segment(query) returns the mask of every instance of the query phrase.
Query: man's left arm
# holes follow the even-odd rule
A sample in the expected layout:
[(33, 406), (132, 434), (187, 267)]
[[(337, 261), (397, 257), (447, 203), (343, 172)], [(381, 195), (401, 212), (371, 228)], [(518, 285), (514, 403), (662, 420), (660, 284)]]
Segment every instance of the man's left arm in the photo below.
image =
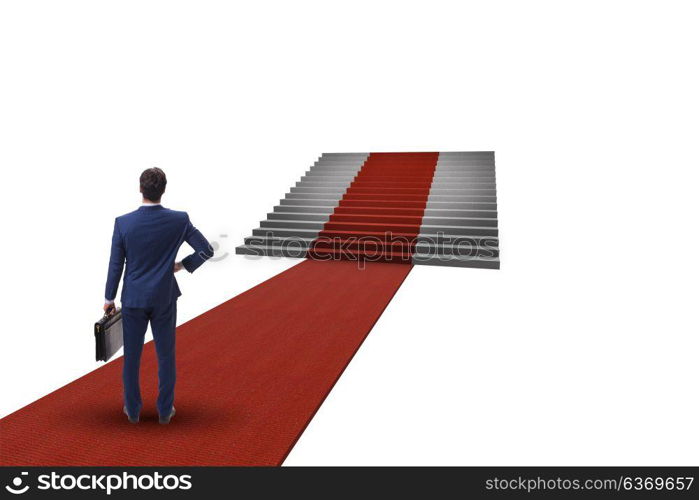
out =
[(103, 308), (105, 312), (113, 308), (120, 280), (122, 276), (125, 259), (125, 250), (122, 236), (119, 229), (117, 221), (115, 220), (108, 271), (108, 275), (105, 290), (105, 303)]
[[(194, 252), (183, 259), (181, 262), (182, 267), (190, 273), (192, 273), (207, 260), (214, 255), (214, 250), (206, 239), (199, 230), (194, 227), (187, 216), (187, 226), (185, 234), (185, 241), (193, 248)], [(179, 269), (176, 263), (175, 272)]]

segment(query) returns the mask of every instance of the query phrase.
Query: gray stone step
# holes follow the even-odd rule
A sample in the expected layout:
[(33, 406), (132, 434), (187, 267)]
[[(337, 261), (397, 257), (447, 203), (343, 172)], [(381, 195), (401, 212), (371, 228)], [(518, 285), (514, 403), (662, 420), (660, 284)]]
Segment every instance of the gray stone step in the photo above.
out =
[(290, 220), (313, 221), (319, 221), (323, 222), (328, 221), (332, 211), (328, 211), (328, 213), (316, 213), (296, 212), (292, 213), (278, 212), (267, 213), (267, 221), (276, 220)]
[(464, 246), (474, 246), (486, 248), (498, 248), (500, 239), (496, 236), (450, 235), (431, 235), (423, 234), (416, 237), (416, 242), (420, 247), (429, 248), (433, 246), (449, 246), (453, 247)]
[(452, 201), (430, 201), (426, 209), (467, 210), (497, 210), (497, 205), (495, 197), (490, 197), (490, 200), (482, 200), (460, 201), (456, 202)]
[(332, 175), (308, 174), (301, 177), (298, 182), (311, 183), (342, 183), (345, 185), (349, 185), (357, 176), (351, 175), (344, 175), (340, 176)]
[(457, 157), (447, 158), (443, 157), (438, 159), (437, 163), (438, 165), (447, 164), (477, 164), (494, 165), (494, 159), (485, 157), (477, 158), (479, 157)]
[(349, 164), (313, 164), (309, 169), (309, 171), (314, 172), (348, 172), (346, 173), (354, 172), (355, 174), (360, 170), (361, 166)]
[(491, 192), (490, 196), (484, 193), (453, 196), (440, 194), (430, 195), (428, 199), (428, 206), (432, 207), (432, 202), (449, 202), (460, 203), (472, 201), (487, 203), (495, 203), (496, 198), (494, 193)]
[[(417, 253), (412, 256), (412, 263), (416, 265), (430, 265), (494, 269), (499, 269), (500, 265), (499, 257), (488, 257), (440, 254), (428, 253), (430, 254), (423, 254)], [(260, 245), (251, 245), (247, 244), (236, 247), (236, 254), (254, 256), (268, 256), (298, 258), (307, 258), (307, 248), (288, 246)]]
[(240, 255), (259, 256), (265, 256), (299, 258), (306, 258), (307, 250), (303, 248), (283, 247), (252, 245), (246, 245), (236, 247), (235, 252)]
[(437, 244), (429, 245), (422, 243), (416, 245), (414, 254), (418, 254), (424, 257), (431, 256), (449, 256), (472, 257), (480, 257), (495, 258), (499, 257), (499, 250), (497, 247), (491, 248), (485, 247), (461, 245), (445, 244)]
[[(498, 236), (498, 229), (494, 226), (486, 226), (443, 224), (425, 224), (424, 221), (420, 229), (420, 235), (457, 235), (480, 236)], [(264, 220), (260, 222), (260, 229), (296, 229), (313, 230), (317, 232), (324, 229), (325, 222), (297, 220)], [(346, 222), (334, 222), (334, 224), (342, 225), (344, 230), (353, 231), (366, 231), (365, 227), (362, 227), (362, 223), (356, 223), (356, 230), (354, 224)], [(372, 223), (377, 225), (373, 231), (382, 232), (380, 227), (383, 223)], [(387, 223), (383, 226), (394, 226), (399, 225), (394, 223)], [(393, 232), (399, 233), (401, 231), (397, 230)], [(492, 219), (485, 219), (491, 222)]]
[[(467, 187), (463, 187), (445, 188), (440, 186), (434, 187), (429, 190), (430, 195), (469, 195), (473, 194), (480, 195), (491, 195), (495, 193), (495, 187), (491, 184), (472, 184)], [(348, 187), (339, 183), (332, 185), (321, 185), (306, 183), (301, 184), (290, 188), (290, 193), (340, 193), (344, 194), (348, 189)], [(370, 187), (368, 192), (365, 188), (355, 186), (352, 194), (372, 194), (372, 190), (381, 190), (375, 194), (385, 193), (386, 195), (397, 194), (401, 194), (400, 189), (420, 189), (415, 187), (403, 188), (392, 188)], [(421, 194), (416, 191), (415, 195)]]
[[(468, 197), (471, 198), (476, 198), (476, 200), (468, 201), (431, 201), (428, 205), (428, 209), (470, 210), (476, 210), (480, 209), (487, 210), (497, 210), (497, 203), (493, 197)], [(340, 204), (339, 200), (329, 199), (322, 199), (287, 198), (280, 200), (280, 206), (330, 206), (334, 207)], [(371, 206), (371, 200), (366, 200), (365, 206)]]
[[(422, 218), (422, 225), (447, 226), (470, 226), (497, 227), (497, 218), (457, 217), (438, 217), (427, 215)], [(320, 222), (327, 222), (332, 212), (328, 213), (285, 212), (269, 212), (265, 222), (274, 221), (287, 221)], [(369, 217), (384, 217), (389, 218), (394, 216), (381, 214), (374, 215), (356, 214), (339, 214), (344, 217), (348, 216), (355, 217), (357, 222), (361, 222), (365, 220)], [(373, 223), (381, 223), (379, 220)]]
[(296, 183), (294, 187), (307, 187), (311, 188), (318, 187), (331, 187), (346, 188), (351, 185), (352, 180), (330, 181), (317, 181), (301, 180)]
[(315, 206), (311, 205), (307, 206), (301, 205), (278, 205), (274, 207), (274, 213), (309, 213), (328, 214), (333, 213), (335, 206)]
[(433, 184), (430, 189), (430, 194), (462, 194), (460, 193), (469, 194), (475, 191), (489, 190), (493, 195), (496, 190), (496, 186), (491, 183), (469, 183), (465, 187), (448, 184)]
[(327, 181), (337, 182), (340, 181), (350, 181), (356, 178), (357, 176), (356, 172), (352, 171), (319, 171), (309, 170), (298, 180)]
[(347, 188), (344, 186), (311, 186), (304, 185), (300, 186), (296, 186), (289, 189), (291, 193), (334, 193), (342, 195), (346, 192)]
[(320, 199), (331, 200), (337, 200), (342, 197), (334, 193), (308, 193), (304, 192), (298, 193), (292, 192), (287, 194), (284, 199), (298, 199), (311, 200), (315, 199), (322, 200)]
[(313, 169), (342, 170), (348, 170), (352, 169), (359, 170), (364, 164), (364, 162), (354, 161), (320, 161), (315, 163), (309, 168)]
[(460, 182), (458, 181), (466, 182), (471, 180), (484, 179), (489, 179), (495, 182), (495, 172), (482, 170), (474, 171), (466, 171), (446, 170), (444, 171), (435, 171), (433, 175), (433, 182), (437, 181), (450, 182)]
[(317, 181), (309, 180), (306, 178), (302, 178), (303, 179), (295, 183), (295, 187), (340, 187), (345, 189), (351, 185), (352, 179), (336, 181)]
[(439, 152), (439, 158), (448, 157), (490, 157), (494, 158), (494, 151), (490, 150), (486, 151), (447, 151)]
[(278, 228), (269, 227), (261, 228), (253, 229), (253, 236), (261, 236), (270, 237), (274, 236), (287, 238), (288, 237), (315, 238), (318, 236), (318, 230), (298, 228), (292, 228), (276, 227)]
[(305, 199), (295, 199), (291, 198), (287, 199), (280, 199), (280, 205), (285, 206), (296, 206), (294, 205), (307, 206), (311, 205), (314, 206), (337, 206), (338, 201), (333, 199), (315, 199), (311, 200)]
[(465, 217), (488, 218), (492, 218), (497, 219), (497, 210), (487, 210), (451, 209), (439, 209), (429, 208), (424, 211), (424, 216), (441, 217)]
[(428, 225), (423, 224), (420, 229), (420, 235), (423, 236), (435, 235), (466, 236), (498, 236), (498, 229), (491, 227), (456, 226)]
[[(308, 238), (316, 238), (319, 233), (319, 229), (311, 229), (288, 227), (262, 227), (253, 229), (252, 236), (263, 237), (274, 237), (287, 238), (291, 237)], [(487, 228), (473, 228), (473, 232), (463, 231), (459, 232), (455, 231), (445, 232), (438, 232), (434, 234), (425, 233), (418, 237), (425, 241), (456, 241), (455, 238), (482, 238), (486, 237), (491, 238), (498, 236), (497, 231)], [(481, 234), (483, 233), (491, 233), (489, 234)]]
[[(463, 243), (441, 242), (429, 242), (421, 241), (416, 244), (415, 252), (424, 256), (433, 255), (473, 257), (477, 256), (494, 258), (499, 256), (499, 249), (495, 246), (482, 245), (476, 240), (468, 241), (468, 244)], [(276, 247), (280, 249), (285, 248), (296, 250), (306, 251), (312, 247), (315, 238), (304, 238), (294, 237), (288, 238), (272, 236), (268, 237), (250, 236), (245, 239), (245, 245), (259, 247)], [(369, 248), (375, 246), (375, 240), (369, 239), (365, 245), (358, 239), (352, 241), (359, 244), (360, 249), (364, 245)], [(338, 240), (336, 244), (340, 248), (348, 248), (347, 242)], [(351, 247), (356, 248), (353, 244)]]
[(326, 158), (330, 159), (339, 158), (357, 158), (370, 156), (368, 152), (336, 152), (334, 153), (323, 153), (320, 158)]
[(437, 175), (449, 172), (456, 172), (471, 173), (480, 172), (495, 173), (495, 168), (491, 165), (473, 165), (451, 164), (436, 165), (435, 174)]
[(427, 265), (474, 268), (495, 269), (500, 269), (500, 258), (467, 257), (424, 254), (414, 254), (412, 257), (413, 264), (420, 265)]
[(490, 187), (495, 188), (496, 184), (492, 179), (487, 179), (483, 178), (478, 180), (466, 180), (460, 179), (456, 181), (447, 181), (440, 179), (434, 179), (431, 185), (431, 188), (436, 189), (462, 189), (467, 188), (471, 186), (478, 187), (485, 185), (492, 186)]
[[(455, 209), (451, 210), (447, 209), (425, 209), (423, 216), (444, 217), (465, 217), (488, 218), (497, 218), (497, 210), (487, 210)], [(324, 206), (278, 205), (274, 207), (274, 212), (283, 213), (313, 213), (326, 214), (333, 213), (335, 207)]]
[(496, 198), (494, 190), (482, 190), (484, 191), (488, 191), (488, 193), (478, 193), (474, 192), (469, 194), (457, 195), (429, 194), (428, 203), (435, 202), (469, 202), (473, 201), (478, 202), (495, 202)]
[(310, 221), (296, 220), (264, 220), (260, 222), (261, 229), (270, 228), (300, 229), (305, 229), (318, 231), (322, 230), (325, 223), (324, 222)]
[(435, 226), (472, 226), (491, 227), (495, 228), (498, 226), (498, 222), (497, 218), (474, 218), (452, 217), (445, 217), (423, 216), (422, 221), (422, 225)]
[(304, 170), (304, 175), (314, 174), (315, 175), (319, 174), (326, 175), (341, 175), (344, 171), (347, 176), (351, 174), (356, 175), (361, 169), (361, 165), (351, 165), (341, 168), (336, 167), (338, 166), (320, 165), (311, 165), (305, 172)]
[(245, 245), (272, 246), (293, 246), (307, 249), (316, 238), (297, 237), (261, 236), (250, 236), (245, 238)]
[[(322, 182), (349, 182), (356, 180), (359, 182), (394, 182), (394, 179), (385, 179), (374, 177), (367, 179), (363, 179), (353, 174), (347, 174), (341, 175), (340, 173), (328, 172), (308, 172), (300, 178), (300, 181)], [(436, 174), (433, 176), (432, 183), (439, 182), (495, 182), (495, 177), (494, 173), (486, 173), (482, 172), (470, 173), (454, 173), (450, 172), (449, 175), (442, 175)], [(414, 180), (405, 177), (404, 182), (420, 183), (424, 182), (421, 177)], [(400, 185), (400, 181), (395, 183)], [(389, 178), (394, 176), (385, 176)]]

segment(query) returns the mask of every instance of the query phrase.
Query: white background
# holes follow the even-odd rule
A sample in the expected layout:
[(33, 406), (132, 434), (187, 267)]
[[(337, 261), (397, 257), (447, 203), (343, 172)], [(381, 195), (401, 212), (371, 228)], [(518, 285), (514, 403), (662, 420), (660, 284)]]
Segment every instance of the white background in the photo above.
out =
[[(288, 458), (286, 464), (699, 465), (697, 297), (699, 241), (697, 227), (699, 79), (696, 58), (699, 40), (695, 2), (449, 2), (375, 1), (334, 2), (4, 1), (0, 10), (1, 325), (0, 344), (1, 416), (12, 412), (94, 368), (91, 325), (100, 314), (113, 218), (138, 206), (138, 173), (154, 164), (166, 170), (169, 180), (165, 206), (187, 210), (197, 226), (229, 254), (323, 151), (495, 150), (501, 230), (501, 271), (416, 267)], [(181, 323), (298, 262), (280, 259), (251, 260), (233, 254), (182, 278)]]

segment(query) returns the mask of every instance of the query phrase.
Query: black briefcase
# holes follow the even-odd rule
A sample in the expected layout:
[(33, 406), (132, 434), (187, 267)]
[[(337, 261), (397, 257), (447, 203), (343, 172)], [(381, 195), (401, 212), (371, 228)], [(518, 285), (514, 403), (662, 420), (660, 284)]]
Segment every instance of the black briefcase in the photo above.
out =
[(94, 331), (96, 350), (96, 361), (108, 361), (123, 345), (122, 313), (119, 308), (112, 314), (105, 314), (99, 321), (95, 323)]

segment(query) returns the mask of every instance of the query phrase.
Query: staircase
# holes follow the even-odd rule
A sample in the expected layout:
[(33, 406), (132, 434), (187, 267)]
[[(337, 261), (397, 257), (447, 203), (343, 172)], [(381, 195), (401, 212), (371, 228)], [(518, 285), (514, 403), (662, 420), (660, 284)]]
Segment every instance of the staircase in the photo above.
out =
[(493, 152), (451, 152), (443, 153), (332, 153), (323, 155), (280, 202), (242, 246), (235, 249), (237, 254), (297, 257), (305, 257), (320, 260), (348, 259), (466, 267), (499, 268), (499, 251), (494, 158)]

